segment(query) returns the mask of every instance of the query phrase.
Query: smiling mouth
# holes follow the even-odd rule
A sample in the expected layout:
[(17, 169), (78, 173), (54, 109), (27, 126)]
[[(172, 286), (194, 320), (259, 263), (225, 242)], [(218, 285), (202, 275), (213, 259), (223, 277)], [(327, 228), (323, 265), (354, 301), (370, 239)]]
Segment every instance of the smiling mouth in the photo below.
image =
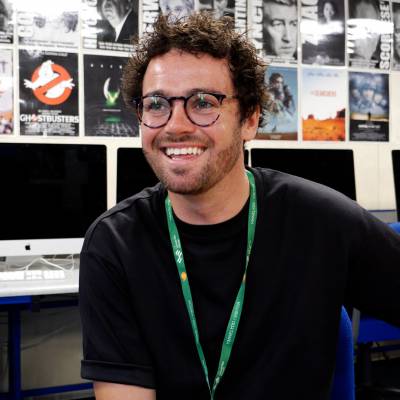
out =
[(197, 147), (164, 147), (163, 150), (164, 154), (168, 156), (170, 158), (178, 158), (181, 156), (198, 156), (202, 154), (205, 150), (205, 148)]

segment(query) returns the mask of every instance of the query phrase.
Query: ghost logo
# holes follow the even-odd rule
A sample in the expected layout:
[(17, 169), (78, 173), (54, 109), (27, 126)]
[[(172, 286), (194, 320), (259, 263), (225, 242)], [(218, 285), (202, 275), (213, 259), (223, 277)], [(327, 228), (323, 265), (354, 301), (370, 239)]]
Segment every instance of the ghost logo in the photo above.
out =
[(74, 86), (75, 86), (70, 75), (66, 69), (50, 60), (47, 60), (40, 65), (32, 74), (31, 81), (27, 79), (24, 79), (24, 83), (25, 87), (32, 89), (33, 93), (38, 100), (47, 105), (56, 105), (61, 104), (67, 100), (71, 93)]
[(110, 90), (110, 82), (111, 78), (107, 78), (107, 79), (104, 84), (103, 91), (108, 106), (114, 106), (120, 94), (120, 90), (119, 89), (115, 91)]

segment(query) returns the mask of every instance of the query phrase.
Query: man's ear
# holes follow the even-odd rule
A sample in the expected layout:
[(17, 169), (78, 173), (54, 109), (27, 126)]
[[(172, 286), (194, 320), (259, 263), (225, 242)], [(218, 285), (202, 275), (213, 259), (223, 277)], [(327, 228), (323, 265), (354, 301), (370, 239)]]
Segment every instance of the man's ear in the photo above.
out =
[(252, 115), (248, 117), (244, 122), (243, 120), (241, 131), (242, 138), (244, 141), (248, 141), (254, 139), (255, 136), (258, 128), (260, 115), (260, 108), (258, 105), (255, 111), (254, 111)]

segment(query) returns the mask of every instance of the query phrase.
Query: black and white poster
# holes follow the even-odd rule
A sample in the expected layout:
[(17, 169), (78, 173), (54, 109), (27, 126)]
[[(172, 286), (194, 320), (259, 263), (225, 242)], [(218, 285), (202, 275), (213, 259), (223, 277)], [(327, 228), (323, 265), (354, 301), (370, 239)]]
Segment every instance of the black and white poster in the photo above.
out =
[(78, 87), (77, 54), (51, 51), (25, 50), (19, 50), (20, 76), (20, 127), (21, 135), (38, 135), (77, 136), (79, 132), (78, 97)]
[(13, 43), (13, 32), (14, 28), (13, 17), (13, 4), (12, 0), (0, 0), (0, 43)]
[(386, 70), (390, 68), (391, 60), (391, 47), (393, 26), (391, 20), (390, 2), (387, 0), (349, 0), (349, 18), (347, 22), (347, 51), (349, 55), (349, 66), (359, 68), (364, 68)]
[(393, 52), (392, 69), (396, 70), (400, 70), (400, 2), (392, 1), (392, 15), (394, 31), (393, 40)]
[(343, 66), (345, 59), (345, 40), (344, 17), (344, 0), (303, 0), (301, 7), (301, 23), (300, 27), (302, 44), (302, 60), (304, 64)]
[(84, 55), (85, 87), (85, 136), (139, 136), (138, 123), (134, 110), (126, 107), (123, 100), (120, 85), (123, 67), (127, 59), (120, 57), (113, 57), (94, 55)]
[(13, 93), (12, 54), (12, 50), (1, 49), (0, 52), (0, 135), (5, 134), (9, 134), (13, 133)]
[(61, 47), (71, 49), (77, 49), (79, 42), (78, 20), (79, 0), (70, 0), (67, 2), (58, 2), (57, 6), (53, 5), (49, 8), (49, 2), (45, 0), (29, 1), (19, 2), (17, 13), (17, 29), (20, 44), (47, 48)]
[(159, 4), (161, 13), (165, 15), (169, 14), (177, 18), (182, 18), (187, 16), (194, 12), (195, 7), (194, 0), (160, 0)]
[[(131, 37), (138, 34), (138, 1), (134, 0), (83, 0), (82, 9), (82, 27), (83, 47), (87, 49), (98, 49), (116, 51), (130, 52), (134, 49), (131, 44)], [(156, 0), (157, 13), (158, 15), (158, 0)]]
[(298, 16), (297, 13), (297, 0), (288, 0), (284, 2), (280, 2), (276, 0), (264, 0), (261, 2), (253, 2), (251, 10), (252, 23), (251, 30), (251, 35), (255, 46), (263, 56), (267, 63), (297, 63)]
[(389, 141), (389, 89), (388, 74), (380, 73), (354, 72), (350, 72), (349, 79), (349, 95), (350, 117), (350, 140), (355, 141)]

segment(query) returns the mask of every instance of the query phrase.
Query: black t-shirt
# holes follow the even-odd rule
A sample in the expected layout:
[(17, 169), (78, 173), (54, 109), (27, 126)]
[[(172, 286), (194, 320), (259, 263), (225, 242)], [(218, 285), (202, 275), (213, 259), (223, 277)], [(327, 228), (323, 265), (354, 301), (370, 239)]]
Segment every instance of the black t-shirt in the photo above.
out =
[[(216, 399), (328, 399), (334, 366), (340, 308), (343, 303), (354, 305), (363, 311), (400, 325), (400, 238), (383, 223), (375, 219), (351, 200), (328, 188), (296, 177), (270, 170), (253, 169), (257, 189), (258, 215), (255, 238), (247, 273), (245, 301), (236, 339), (228, 366), (216, 393)], [(161, 184), (122, 202), (101, 216), (88, 231), (81, 257), (80, 292), (84, 347), (81, 376), (88, 379), (136, 385), (157, 389), (157, 399), (209, 399), (209, 393), (195, 345), (170, 244), (164, 206), (166, 193)], [(209, 226), (194, 226), (178, 221), (201, 340), (210, 373), (214, 377), (226, 326), (243, 273), (247, 228), (247, 206), (236, 217), (223, 223)]]

